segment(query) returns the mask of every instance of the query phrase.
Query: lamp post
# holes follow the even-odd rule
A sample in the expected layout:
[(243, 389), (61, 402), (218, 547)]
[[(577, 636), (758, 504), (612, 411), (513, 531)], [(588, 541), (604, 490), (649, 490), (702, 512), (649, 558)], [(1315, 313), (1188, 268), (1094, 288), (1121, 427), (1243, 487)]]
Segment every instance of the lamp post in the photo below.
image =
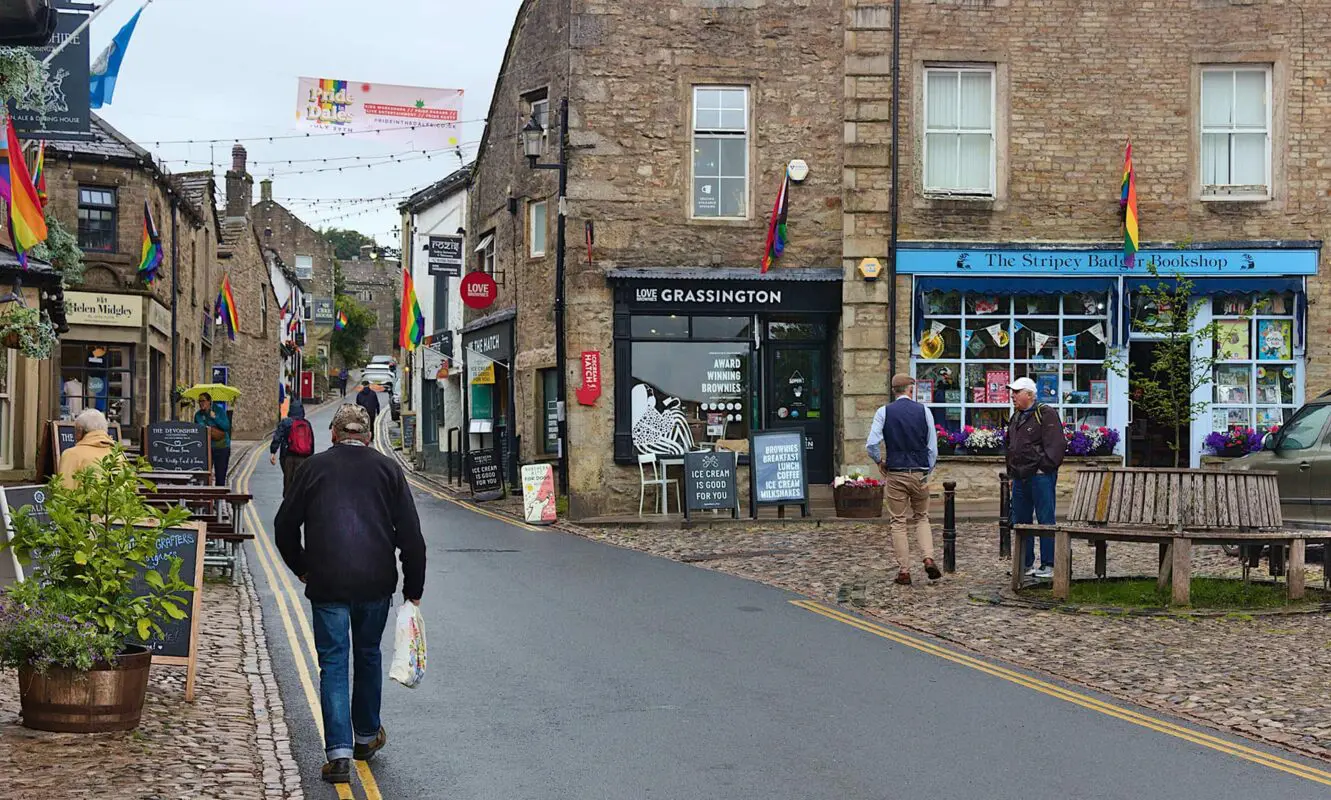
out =
[(557, 371), (557, 415), (559, 484), (559, 494), (569, 495), (568, 459), (569, 449), (566, 404), (567, 393), (565, 325), (565, 264), (566, 232), (565, 197), (567, 189), (567, 167), (566, 152), (568, 136), (568, 100), (565, 96), (560, 103), (560, 127), (556, 164), (537, 163), (544, 148), (546, 128), (534, 113), (521, 131), (524, 153), (531, 169), (559, 170), (554, 316)]

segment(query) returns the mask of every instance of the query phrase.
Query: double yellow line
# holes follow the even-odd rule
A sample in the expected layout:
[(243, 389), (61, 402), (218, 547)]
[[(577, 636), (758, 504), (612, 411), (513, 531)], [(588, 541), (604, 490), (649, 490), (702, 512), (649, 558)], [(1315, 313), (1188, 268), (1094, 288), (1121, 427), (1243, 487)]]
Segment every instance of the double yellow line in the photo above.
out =
[(1137, 712), (1061, 686), (941, 646), (928, 641), (809, 600), (794, 600), (793, 605), (896, 643), (990, 675), (1084, 708), (1198, 745), (1324, 785), (1331, 786), (1331, 773), (1263, 751)]
[[(311, 675), (312, 668), (317, 669), (317, 655), (311, 625), (303, 610), (301, 601), (290, 574), (281, 560), (273, 542), (254, 505), (250, 502), (244, 509), (246, 524), (254, 534), (255, 551), (268, 583), (272, 589), (297, 670), (297, 674), (307, 703), (316, 725), (322, 743), (324, 730), (319, 695)], [(363, 761), (353, 761), (366, 800), (383, 800), (369, 763)], [(260, 446), (250, 454), (238, 473), (236, 483), (237, 491), (247, 492), (250, 478), (253, 474), (264, 449)], [(356, 796), (349, 784), (335, 784), (339, 800), (356, 800)]]

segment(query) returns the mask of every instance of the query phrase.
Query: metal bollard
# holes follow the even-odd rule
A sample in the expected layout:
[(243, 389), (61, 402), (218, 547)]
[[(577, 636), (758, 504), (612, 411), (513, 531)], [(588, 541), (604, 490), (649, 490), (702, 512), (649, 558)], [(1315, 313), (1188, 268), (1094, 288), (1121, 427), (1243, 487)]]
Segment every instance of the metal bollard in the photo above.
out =
[(943, 568), (946, 573), (954, 573), (956, 566), (956, 520), (955, 499), (956, 481), (947, 481), (943, 483), (944, 489)]
[(1009, 475), (1005, 472), (1001, 472), (999, 476), (1000, 486), (999, 511), (999, 559), (1007, 559), (1011, 557), (1011, 481)]

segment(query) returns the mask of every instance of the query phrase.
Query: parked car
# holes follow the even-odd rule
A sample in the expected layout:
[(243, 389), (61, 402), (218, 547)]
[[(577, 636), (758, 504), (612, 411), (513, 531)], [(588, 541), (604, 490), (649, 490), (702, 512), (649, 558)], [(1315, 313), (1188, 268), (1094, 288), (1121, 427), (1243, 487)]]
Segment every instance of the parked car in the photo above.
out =
[(394, 371), (386, 364), (373, 364), (366, 367), (362, 372), (362, 381), (368, 381), (373, 385), (381, 386), (387, 391), (391, 392), (396, 382), (396, 376)]
[(1301, 407), (1281, 429), (1265, 438), (1262, 450), (1226, 462), (1222, 468), (1233, 470), (1267, 470), (1276, 472), (1283, 518), (1287, 524), (1331, 526), (1331, 392), (1326, 392)]
[(396, 370), (397, 366), (397, 361), (392, 355), (381, 355), (372, 356), (369, 362), (368, 366), (372, 367), (378, 365), (387, 365), (392, 370)]
[(401, 396), (399, 388), (395, 387), (390, 394), (390, 405), (391, 419), (394, 421), (400, 421), (401, 416)]

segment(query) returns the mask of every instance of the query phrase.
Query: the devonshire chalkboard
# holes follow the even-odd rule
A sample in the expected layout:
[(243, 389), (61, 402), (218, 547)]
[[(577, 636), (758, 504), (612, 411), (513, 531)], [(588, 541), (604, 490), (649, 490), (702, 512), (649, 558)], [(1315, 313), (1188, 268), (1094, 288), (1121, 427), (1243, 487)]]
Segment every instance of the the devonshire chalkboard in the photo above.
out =
[(684, 512), (687, 520), (690, 511), (697, 510), (728, 509), (737, 517), (738, 498), (737, 487), (737, 454), (731, 451), (720, 450), (713, 452), (692, 452), (684, 454)]
[(750, 442), (752, 498), (755, 509), (761, 505), (802, 505), (804, 516), (808, 514), (807, 474), (804, 435), (803, 430), (772, 432), (754, 432)]
[(503, 482), (502, 473), (494, 450), (487, 449), (468, 452), (467, 478), (473, 495), (489, 493), (501, 493), (503, 489)]
[(210, 444), (206, 427), (189, 422), (164, 421), (148, 425), (146, 431), (145, 456), (154, 469), (159, 471), (206, 472), (210, 471)]
[(180, 557), (182, 564), (179, 575), (184, 582), (194, 585), (195, 592), (184, 595), (186, 618), (182, 620), (158, 620), (164, 634), (144, 642), (134, 642), (151, 648), (155, 659), (186, 659), (192, 658), (193, 632), (202, 586), (202, 573), (204, 550), (203, 534), (196, 527), (181, 527), (164, 530), (158, 539), (158, 556), (144, 565), (134, 582), (136, 594), (151, 594), (145, 575), (148, 570), (157, 571), (165, 578), (171, 567), (170, 556)]

